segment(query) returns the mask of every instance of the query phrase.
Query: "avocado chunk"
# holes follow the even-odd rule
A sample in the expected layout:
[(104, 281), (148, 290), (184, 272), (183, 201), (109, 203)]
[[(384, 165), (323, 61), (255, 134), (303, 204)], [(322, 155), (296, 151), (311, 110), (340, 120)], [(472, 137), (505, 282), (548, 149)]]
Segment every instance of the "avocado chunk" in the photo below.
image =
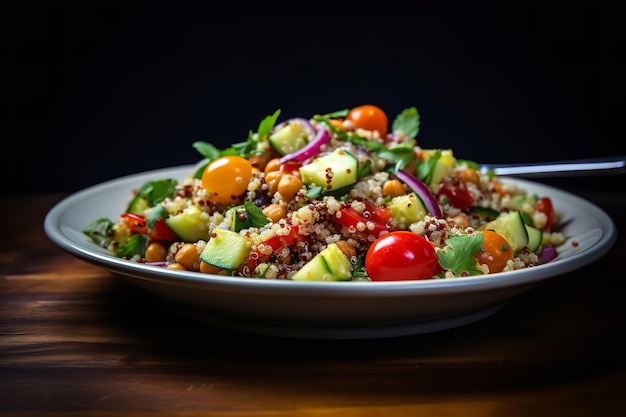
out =
[(210, 236), (208, 224), (210, 219), (208, 214), (204, 212), (197, 206), (190, 206), (180, 213), (165, 219), (165, 222), (180, 239), (185, 242), (196, 242), (199, 240), (208, 240)]
[(358, 161), (351, 153), (344, 149), (338, 148), (332, 152), (319, 158), (314, 158), (311, 162), (299, 168), (303, 184), (321, 186), (325, 191), (336, 190), (351, 185), (357, 182), (358, 178)]
[(208, 241), (204, 249), (200, 255), (201, 260), (212, 265), (225, 269), (231, 270), (235, 269), (243, 263), (247, 258), (251, 249), (251, 243), (249, 238), (234, 231), (219, 229), (214, 229), (211, 237)]
[(291, 279), (297, 281), (340, 281), (351, 280), (352, 276), (353, 267), (347, 256), (342, 252), (337, 244), (331, 243), (293, 275)]

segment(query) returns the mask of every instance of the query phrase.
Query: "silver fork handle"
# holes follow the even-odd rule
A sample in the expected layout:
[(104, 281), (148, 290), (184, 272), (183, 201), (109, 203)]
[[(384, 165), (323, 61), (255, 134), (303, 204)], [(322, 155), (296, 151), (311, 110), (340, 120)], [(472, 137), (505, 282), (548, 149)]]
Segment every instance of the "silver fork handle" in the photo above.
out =
[(487, 164), (481, 165), (481, 172), (486, 172), (491, 171), (500, 176), (562, 176), (601, 175), (612, 175), (626, 173), (626, 155), (618, 156), (588, 159), (528, 164)]

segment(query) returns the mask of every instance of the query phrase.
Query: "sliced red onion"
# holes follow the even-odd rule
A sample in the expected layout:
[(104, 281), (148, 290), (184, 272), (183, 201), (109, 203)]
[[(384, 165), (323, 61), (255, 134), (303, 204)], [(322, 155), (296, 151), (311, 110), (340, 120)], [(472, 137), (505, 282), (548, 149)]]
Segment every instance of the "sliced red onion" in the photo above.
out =
[(549, 245), (544, 246), (541, 251), (538, 255), (538, 264), (544, 264), (556, 258), (557, 254), (558, 254), (556, 249), (553, 245), (547, 244)]
[(423, 202), (426, 208), (430, 214), (438, 218), (443, 218), (443, 214), (435, 196), (433, 194), (423, 182), (411, 174), (403, 170), (399, 170), (395, 173), (397, 177), (404, 182), (415, 192), (416, 192)]
[(311, 138), (316, 135), (316, 130), (313, 126), (310, 121), (305, 118), (299, 117), (294, 117), (280, 123), (274, 126), (272, 133), (292, 123), (297, 122), (302, 125), (307, 132), (307, 135)]
[(292, 161), (302, 163), (320, 153), (320, 147), (330, 142), (330, 136), (327, 130), (323, 128), (318, 129), (313, 139), (303, 147), (295, 151), (280, 158), (281, 165), (282, 164)]
[(159, 261), (155, 262), (145, 262), (146, 265), (161, 267), (163, 267), (167, 266), (167, 263), (164, 261)]

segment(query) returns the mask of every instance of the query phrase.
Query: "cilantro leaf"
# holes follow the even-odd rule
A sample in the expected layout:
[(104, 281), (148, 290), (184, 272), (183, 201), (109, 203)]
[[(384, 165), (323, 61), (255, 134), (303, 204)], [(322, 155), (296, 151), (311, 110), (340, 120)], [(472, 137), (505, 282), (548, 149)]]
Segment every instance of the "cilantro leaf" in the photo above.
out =
[(209, 143), (202, 141), (195, 141), (192, 145), (201, 155), (210, 161), (217, 159), (221, 155), (221, 151), (213, 145)]
[(101, 247), (106, 248), (111, 241), (111, 237), (114, 233), (113, 227), (114, 223), (110, 219), (106, 218), (101, 218), (94, 221), (84, 228), (82, 232), (88, 237), (95, 243)]
[(402, 131), (408, 136), (413, 139), (417, 136), (420, 126), (420, 116), (418, 111), (414, 106), (409, 108), (405, 109), (396, 117), (392, 123), (392, 131)]
[(415, 153), (413, 148), (415, 143), (413, 140), (410, 140), (394, 146), (386, 148), (386, 147), (377, 152), (378, 156), (385, 159), (395, 162), (396, 164), (394, 169), (397, 170), (405, 168), (411, 161), (415, 160)]
[(244, 201), (245, 210), (253, 227), (257, 227), (259, 228), (263, 226), (268, 223), (271, 223), (271, 221), (268, 217), (264, 215), (261, 209), (253, 203), (249, 201)]
[(148, 237), (138, 233), (131, 236), (123, 243), (119, 246), (115, 252), (116, 257), (126, 258), (129, 259), (136, 255), (144, 257), (148, 242)]
[[(148, 207), (153, 207), (167, 198), (175, 196), (175, 187), (178, 181), (174, 179), (164, 179), (162, 180), (149, 181), (144, 183), (137, 193), (137, 198), (145, 198)], [(126, 210), (130, 212), (132, 210)]]
[(264, 140), (267, 135), (269, 135), (275, 124), (282, 110), (278, 109), (271, 115), (266, 116), (260, 123), (257, 132), (258, 140)]
[(417, 177), (425, 183), (430, 184), (432, 180), (436, 166), (438, 161), (441, 157), (442, 152), (438, 148), (435, 153), (426, 160), (422, 161), (416, 159), (417, 164), (416, 169)]
[(147, 225), (149, 229), (152, 229), (157, 220), (164, 219), (168, 217), (169, 213), (165, 207), (165, 206), (161, 205), (157, 205), (154, 209), (150, 211), (146, 220), (147, 221)]
[(437, 251), (438, 259), (441, 266), (446, 270), (452, 271), (457, 277), (468, 275), (480, 275), (482, 273), (478, 267), (478, 262), (474, 257), (480, 250), (484, 242), (484, 238), (482, 233), (468, 234), (451, 236), (446, 241), (446, 247)]

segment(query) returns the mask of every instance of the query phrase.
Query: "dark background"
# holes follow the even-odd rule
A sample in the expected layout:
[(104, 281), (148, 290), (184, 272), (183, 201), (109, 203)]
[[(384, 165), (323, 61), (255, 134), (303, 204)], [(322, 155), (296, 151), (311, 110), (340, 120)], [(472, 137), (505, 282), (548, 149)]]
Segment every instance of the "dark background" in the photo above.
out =
[[(193, 163), (201, 158), (190, 144), (201, 139), (222, 147), (242, 140), (267, 115), (281, 108), (281, 120), (293, 116), (309, 116), (368, 103), (379, 105), (392, 117), (408, 106), (417, 106), (423, 122), (418, 138), (423, 147), (453, 148), (457, 157), (484, 162), (534, 162), (624, 154), (625, 35), (618, 7), (588, 2), (565, 7), (537, 1), (443, 2), (318, 3), (234, 1), (223, 4), (212, 2), (108, 1), (88, 5), (56, 3), (4, 7), (2, 27), (4, 82), (2, 118), (2, 181), (9, 193), (56, 192), (68, 193), (118, 176), (164, 167)], [(599, 179), (568, 184), (597, 187)]]

